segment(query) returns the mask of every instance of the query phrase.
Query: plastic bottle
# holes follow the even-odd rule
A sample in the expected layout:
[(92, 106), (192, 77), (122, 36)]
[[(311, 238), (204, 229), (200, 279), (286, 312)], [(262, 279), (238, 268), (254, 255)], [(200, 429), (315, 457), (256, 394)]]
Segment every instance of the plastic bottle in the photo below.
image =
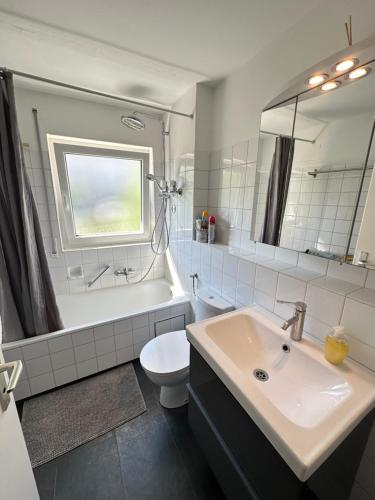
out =
[(208, 211), (204, 210), (203, 212), (202, 210), (202, 229), (208, 229)]
[(208, 223), (209, 221), (208, 228), (208, 243), (214, 243), (215, 239), (215, 226), (216, 220), (215, 216), (211, 215), (209, 218)]
[(337, 365), (341, 364), (348, 354), (349, 349), (348, 344), (345, 338), (344, 333), (344, 326), (334, 326), (333, 329), (332, 334), (328, 335), (325, 340), (325, 358), (333, 364)]

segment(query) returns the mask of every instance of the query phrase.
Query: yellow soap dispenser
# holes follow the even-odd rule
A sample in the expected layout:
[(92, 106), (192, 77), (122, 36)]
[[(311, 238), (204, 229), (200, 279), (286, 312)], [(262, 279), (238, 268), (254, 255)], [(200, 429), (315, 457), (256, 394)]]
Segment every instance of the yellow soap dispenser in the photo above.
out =
[(347, 342), (344, 335), (344, 326), (334, 326), (331, 334), (326, 337), (325, 344), (325, 358), (333, 364), (337, 365), (341, 364), (347, 355), (349, 350)]

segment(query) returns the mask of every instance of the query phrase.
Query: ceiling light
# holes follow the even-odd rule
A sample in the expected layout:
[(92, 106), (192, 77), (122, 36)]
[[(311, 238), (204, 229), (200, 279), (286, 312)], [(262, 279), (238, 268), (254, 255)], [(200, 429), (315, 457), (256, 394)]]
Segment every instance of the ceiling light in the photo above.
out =
[(348, 58), (350, 59), (345, 59), (336, 63), (336, 64), (335, 68), (337, 72), (343, 72), (348, 70), (358, 63), (359, 61), (358, 59), (352, 58)]
[(307, 83), (309, 85), (318, 85), (328, 79), (328, 76), (329, 75), (321, 73), (323, 74), (318, 74), (312, 75), (308, 78)]
[(362, 67), (358, 68), (349, 73), (349, 79), (357, 79), (367, 75), (370, 71), (370, 68), (369, 68)]
[(338, 87), (341, 83), (340, 81), (337, 80), (333, 81), (327, 82), (321, 86), (321, 90), (324, 91), (329, 91), (334, 89)]

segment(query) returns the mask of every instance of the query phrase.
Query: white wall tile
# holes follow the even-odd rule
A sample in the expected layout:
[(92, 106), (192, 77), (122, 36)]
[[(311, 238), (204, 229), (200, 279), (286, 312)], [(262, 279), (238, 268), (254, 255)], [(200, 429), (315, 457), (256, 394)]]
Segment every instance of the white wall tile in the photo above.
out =
[(256, 253), (263, 256), (272, 259), (276, 256), (275, 255), (276, 247), (266, 244), (257, 242), (256, 247)]
[(95, 347), (97, 355), (98, 356), (100, 356), (107, 353), (116, 351), (115, 350), (115, 341), (114, 336), (95, 341)]
[(320, 274), (325, 275), (327, 270), (328, 264), (328, 260), (318, 257), (302, 253), (300, 253), (298, 259), (298, 266), (306, 269)]
[(72, 342), (72, 338), (71, 334), (65, 334), (52, 339), (48, 341), (49, 349), (51, 353), (57, 352), (60, 351), (71, 348), (73, 346)]
[(220, 269), (222, 270), (224, 257), (223, 252), (215, 248), (212, 248), (211, 253), (211, 265), (213, 268)]
[(74, 381), (77, 380), (77, 370), (75, 365), (71, 365), (54, 371), (54, 375), (55, 381), (57, 386), (63, 385)]
[(344, 310), (342, 315), (341, 324), (344, 325), (346, 332), (352, 337), (375, 349), (375, 332), (373, 326), (375, 323), (375, 308), (348, 298), (347, 298), (345, 302)]
[(341, 280), (347, 281), (356, 285), (364, 286), (367, 276), (367, 270), (363, 268), (356, 266), (344, 264), (339, 263), (334, 261), (329, 261), (327, 275)]
[(133, 346), (131, 346), (126, 348), (120, 349), (116, 352), (117, 358), (117, 363), (120, 364), (125, 363), (134, 359), (134, 353)]
[(68, 350), (61, 351), (51, 354), (52, 367), (55, 370), (71, 365), (75, 363), (75, 358), (73, 349), (66, 349)]
[(345, 297), (312, 285), (308, 283), (306, 295), (307, 311), (309, 315), (320, 320), (320, 321), (329, 325), (334, 326), (339, 324), (343, 308)]
[(148, 324), (147, 326), (137, 329), (133, 330), (133, 340), (134, 344), (149, 340), (150, 338), (150, 330)]
[(254, 300), (254, 288), (244, 284), (240, 282), (238, 282), (236, 290), (236, 301), (242, 305), (247, 306), (252, 304)]
[(114, 328), (113, 323), (109, 323), (111, 324), (107, 324), (99, 326), (94, 328), (94, 336), (95, 340), (100, 340), (114, 335)]
[(38, 358), (34, 358), (25, 362), (25, 364), (29, 377), (34, 377), (52, 371), (51, 360), (49, 355), (43, 356)]
[[(170, 318), (169, 320), (165, 320), (155, 323), (155, 330), (156, 336), (158, 336), (168, 332), (172, 331), (172, 326)], [(137, 343), (144, 340), (146, 339), (141, 337), (137, 337), (134, 343)]]
[(97, 373), (98, 369), (97, 360), (98, 359), (94, 358), (78, 363), (77, 368), (77, 373), (79, 378), (81, 378)]
[(22, 347), (23, 357), (26, 361), (27, 360), (43, 356), (49, 354), (48, 343), (45, 341), (40, 341), (38, 342), (34, 342), (29, 344)]
[(254, 302), (258, 305), (270, 311), (274, 310), (275, 297), (267, 294), (255, 289), (254, 294)]
[(239, 258), (238, 261), (238, 265), (237, 280), (253, 288), (255, 285), (255, 281), (256, 265), (249, 261)]
[(236, 294), (236, 287), (237, 283), (236, 279), (232, 277), (225, 274), (223, 274), (222, 287), (222, 291), (221, 295), (227, 300), (232, 303), (234, 302)]
[(275, 251), (275, 258), (276, 260), (280, 260), (289, 264), (293, 265), (297, 265), (298, 261), (298, 252), (291, 250), (283, 248), (277, 247)]
[(171, 331), (185, 330), (185, 317), (183, 314), (172, 319), (171, 320)]
[(143, 315), (134, 316), (132, 319), (132, 327), (133, 329), (137, 329), (148, 325), (148, 314), (141, 314)]
[(3, 355), (6, 362), (16, 361), (19, 360), (23, 360), (23, 353), (21, 348), (12, 348), (14, 349), (9, 349), (3, 350)]
[(133, 336), (132, 331), (128, 331), (115, 336), (115, 340), (116, 350), (131, 346), (133, 343)]
[(328, 334), (332, 333), (332, 326), (328, 325), (309, 315), (307, 310), (304, 328), (305, 331), (319, 340), (323, 342)]
[(93, 342), (89, 342), (91, 343), (81, 345), (74, 348), (74, 351), (77, 364), (78, 363), (91, 359), (96, 357), (95, 343)]
[(117, 357), (116, 352), (110, 352), (108, 353), (98, 357), (98, 369), (101, 370), (105, 370), (110, 368), (116, 365), (117, 361)]
[(132, 330), (132, 320), (130, 319), (123, 319), (125, 320), (118, 321), (114, 323), (114, 332), (116, 335), (119, 334), (126, 332), (128, 332)]
[(51, 372), (40, 375), (36, 377), (30, 378), (29, 382), (30, 382), (31, 393), (34, 395), (35, 394), (49, 390), (55, 387), (54, 377), (53, 376), (52, 372)]
[(224, 257), (223, 274), (225, 274), (230, 277), (235, 278), (237, 277), (238, 261), (237, 257), (234, 256), (229, 254), (225, 254)]
[(267, 269), (261, 266), (257, 266), (256, 270), (255, 287), (257, 290), (266, 294), (274, 297), (276, 294), (277, 281), (278, 277), (278, 273), (269, 269)]

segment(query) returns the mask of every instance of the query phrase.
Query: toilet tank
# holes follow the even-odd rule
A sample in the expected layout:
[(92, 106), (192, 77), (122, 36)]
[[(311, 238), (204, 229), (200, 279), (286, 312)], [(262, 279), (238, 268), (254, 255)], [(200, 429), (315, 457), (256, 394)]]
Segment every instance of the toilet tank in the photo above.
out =
[(198, 289), (196, 293), (196, 297), (192, 305), (194, 311), (195, 317), (195, 321), (198, 321), (219, 315), (233, 310), (234, 308), (230, 303), (221, 297), (215, 292), (206, 288)]

